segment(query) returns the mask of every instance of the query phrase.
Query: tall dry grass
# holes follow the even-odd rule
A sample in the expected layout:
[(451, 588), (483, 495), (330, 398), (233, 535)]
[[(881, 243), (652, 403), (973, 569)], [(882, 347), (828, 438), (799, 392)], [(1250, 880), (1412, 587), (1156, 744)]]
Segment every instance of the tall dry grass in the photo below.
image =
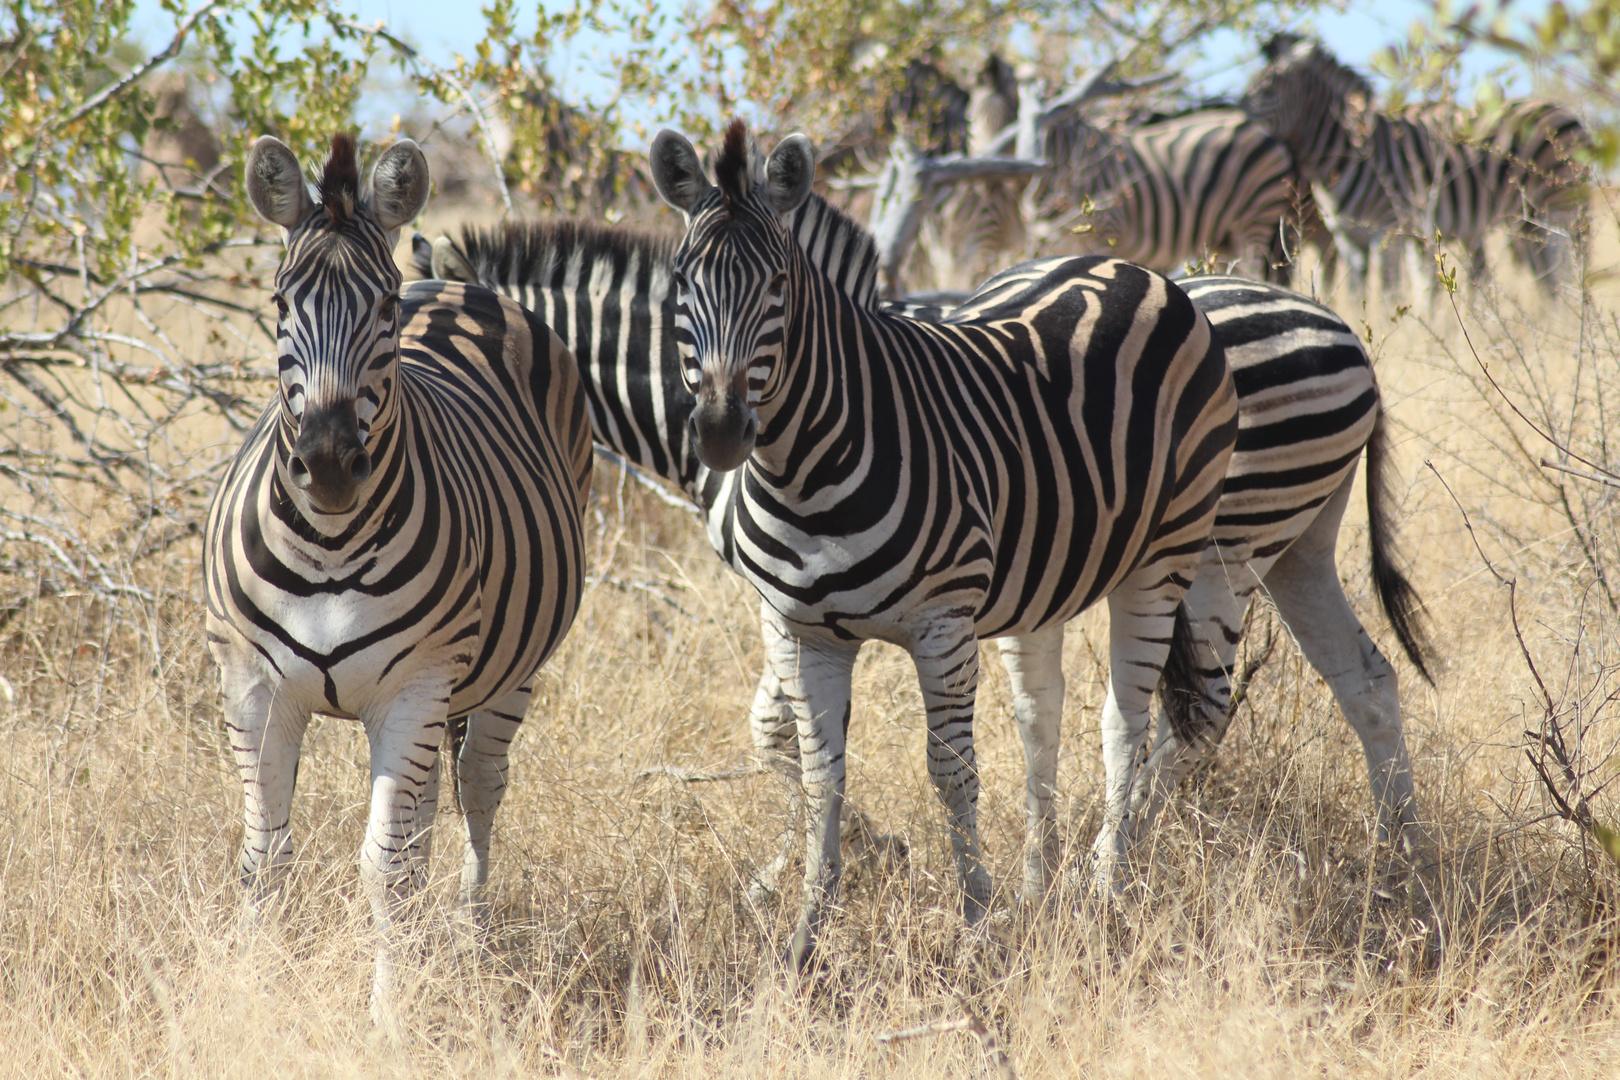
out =
[[(903, 839), (910, 858), (856, 860), (816, 978), (800, 984), (780, 963), (795, 902), (750, 907), (744, 895), (753, 868), (770, 857), (788, 800), (770, 775), (685, 784), (661, 768), (721, 769), (748, 761), (746, 709), (760, 661), (753, 593), (714, 559), (694, 522), (606, 467), (592, 499), (591, 586), (569, 641), (545, 671), (516, 753), (495, 840), (492, 926), (471, 944), (449, 922), (455, 862), (440, 839), (435, 885), (422, 900), (401, 1045), (373, 1036), (365, 1008), (372, 961), (354, 865), (365, 818), (366, 748), (357, 724), (317, 718), (306, 740), (294, 818), (299, 859), (278, 930), (248, 942), (235, 932), (240, 793), (221, 729), (213, 669), (201, 641), (199, 540), (131, 565), (154, 601), (44, 585), (19, 557), (0, 590), (0, 1076), (829, 1076), (988, 1076), (983, 1046), (965, 1031), (887, 1043), (879, 1035), (972, 1012), (996, 1032), (1021, 1077), (1610, 1076), (1620, 1051), (1614, 981), (1616, 872), (1553, 809), (1523, 750), (1546, 711), (1509, 617), (1507, 592), (1487, 570), (1462, 518), (1495, 568), (1517, 581), (1517, 616), (1590, 790), (1612, 777), (1617, 618), (1598, 577), (1618, 574), (1613, 493), (1541, 469), (1525, 456), (1546, 452), (1483, 379), (1448, 303), (1393, 318), (1391, 304), (1344, 310), (1370, 327), (1400, 444), (1405, 546), (1447, 662), (1434, 689), (1403, 668), (1403, 705), (1428, 835), (1407, 864), (1377, 850), (1360, 749), (1325, 690), (1264, 609), (1256, 609), (1245, 660), (1259, 658), (1268, 635), (1283, 639), (1252, 679), (1242, 714), (1213, 764), (1181, 791), (1141, 854), (1139, 885), (1115, 912), (1063, 894), (1039, 910), (1000, 910), (980, 933), (963, 929), (939, 813), (923, 764), (921, 702), (905, 656), (873, 645), (857, 667), (849, 794), (876, 830)], [(1463, 325), (1505, 389), (1598, 453), (1620, 377), (1615, 289), (1602, 283), (1593, 304), (1540, 308), (1513, 279), (1463, 299)], [(1075, 858), (1096, 828), (1105, 615), (1090, 613), (1071, 627), (1061, 781)], [(980, 695), (981, 825), (993, 875), (1005, 886), (1019, 875), (1023, 770), (1004, 675), (989, 662)], [(1391, 647), (1371, 597), (1360, 509), (1342, 533), (1340, 571), (1371, 631)], [(127, 507), (107, 497), (82, 503), (82, 530), (128, 546)], [(193, 436), (199, 473), (229, 451), (225, 434), (199, 427)], [(1598, 790), (1594, 811), (1620, 819), (1620, 801)]]

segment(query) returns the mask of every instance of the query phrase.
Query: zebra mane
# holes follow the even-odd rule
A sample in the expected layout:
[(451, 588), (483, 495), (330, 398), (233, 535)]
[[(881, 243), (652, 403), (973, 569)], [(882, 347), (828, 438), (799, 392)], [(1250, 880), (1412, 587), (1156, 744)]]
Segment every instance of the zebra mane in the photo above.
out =
[(813, 191), (793, 216), (791, 227), (792, 235), (811, 263), (821, 269), (827, 278), (864, 310), (874, 311), (879, 308), (879, 261), (872, 236), (863, 226)]
[[(576, 263), (587, 272), (595, 260), (605, 257), (620, 259), (639, 253), (648, 266), (670, 268), (679, 237), (623, 226), (604, 224), (590, 219), (566, 217), (542, 221), (508, 222), (493, 226), (464, 225), (458, 247), (482, 282), (524, 282), (540, 287), (560, 285), (570, 263)], [(423, 263), (424, 253), (416, 254), (417, 270), (430, 278), (431, 268)]]
[(344, 133), (337, 133), (332, 136), (330, 153), (324, 167), (319, 186), (320, 201), (327, 210), (329, 227), (334, 231), (340, 229), (355, 212), (359, 199), (359, 174), (354, 137)]
[(744, 121), (739, 118), (732, 120), (725, 130), (721, 149), (711, 165), (716, 181), (725, 198), (728, 210), (743, 203), (751, 190), (764, 180), (764, 163), (756, 142), (747, 131)]

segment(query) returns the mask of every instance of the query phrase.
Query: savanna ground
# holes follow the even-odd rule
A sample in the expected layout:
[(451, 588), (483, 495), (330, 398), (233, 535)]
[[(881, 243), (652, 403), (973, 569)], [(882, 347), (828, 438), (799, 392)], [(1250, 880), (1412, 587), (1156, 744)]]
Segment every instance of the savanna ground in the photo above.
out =
[[(1022, 1076), (1611, 1076), (1620, 1046), (1614, 971), (1617, 868), (1555, 811), (1524, 750), (1552, 712), (1571, 751), (1571, 774), (1549, 769), (1561, 791), (1591, 793), (1611, 776), (1620, 652), (1614, 490), (1537, 466), (1554, 454), (1487, 383), (1462, 331), (1516, 404), (1604, 465), (1620, 387), (1620, 287), (1601, 273), (1616, 260), (1613, 213), (1602, 208), (1591, 291), (1544, 306), (1512, 271), (1497, 286), (1401, 313), (1393, 300), (1338, 306), (1371, 335), (1399, 450), (1402, 540), (1445, 662), (1432, 689), (1401, 660), (1402, 702), (1428, 836), (1407, 864), (1375, 849), (1362, 754), (1322, 684), (1261, 606), (1240, 663), (1260, 660), (1234, 728), (1211, 767), (1185, 786), (1140, 854), (1140, 885), (1112, 915), (1071, 894), (965, 933), (938, 807), (924, 770), (922, 709), (908, 660), (894, 648), (870, 646), (857, 671), (848, 792), (876, 832), (904, 840), (910, 858), (853, 857), (821, 975), (801, 984), (781, 964), (796, 901), (752, 907), (744, 896), (753, 868), (770, 857), (788, 800), (777, 778), (757, 773), (689, 784), (664, 767), (723, 772), (749, 762), (746, 710), (761, 661), (753, 593), (713, 557), (693, 519), (603, 463), (590, 514), (590, 587), (570, 637), (542, 674), (495, 833), (492, 924), (480, 947), (468, 947), (448, 921), (456, 864), (448, 809), (405, 1002), (408, 1036), (401, 1045), (373, 1036), (365, 1007), (372, 962), (355, 861), (365, 819), (367, 752), (358, 724), (317, 717), (306, 739), (293, 818), (300, 857), (279, 931), (246, 945), (235, 934), (240, 797), (200, 626), (200, 539), (131, 520), (130, 501), (90, 487), (7, 488), (15, 512), (69, 511), (146, 594), (62, 587), (41, 545), (13, 544), (0, 587), (0, 1076), (977, 1076), (994, 1072), (981, 1041), (962, 1029), (886, 1043), (879, 1036), (923, 1024), (982, 1018)], [(1097, 828), (1106, 614), (1097, 611), (1071, 627), (1061, 776), (1066, 834), (1076, 858)], [(1001, 667), (988, 657), (980, 694), (981, 825), (991, 871), (1004, 887), (1020, 872), (1022, 757)], [(197, 408), (172, 420), (170, 519), (198, 522), (235, 435)], [(1359, 496), (1341, 537), (1340, 569), (1351, 599), (1392, 657), (1395, 646), (1372, 601)], [(176, 306), (174, 334), (198, 333), (198, 346), (263, 365), (264, 346), (204, 339)], [(1541, 682), (1526, 663), (1500, 580), (1516, 580), (1517, 621)], [(1600, 821), (1620, 819), (1620, 800), (1598, 791), (1591, 805)], [(50, 440), (11, 414), (13, 440)], [(240, 392), (261, 401), (269, 384), (246, 380)]]

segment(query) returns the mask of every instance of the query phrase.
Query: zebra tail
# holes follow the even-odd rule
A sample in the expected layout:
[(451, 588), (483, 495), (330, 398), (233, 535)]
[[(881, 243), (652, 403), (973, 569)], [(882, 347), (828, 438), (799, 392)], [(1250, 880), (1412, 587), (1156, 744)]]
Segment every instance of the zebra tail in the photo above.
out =
[(1203, 732), (1203, 726), (1194, 722), (1194, 704), (1202, 704), (1212, 709), (1219, 705), (1206, 691), (1206, 680), (1199, 668), (1195, 629), (1186, 605), (1184, 601), (1177, 606), (1168, 656), (1162, 669), (1159, 688), (1161, 703), (1171, 730), (1185, 743), (1194, 743)]
[(1428, 633), (1425, 607), (1414, 587), (1398, 567), (1394, 520), (1395, 514), (1384, 411), (1380, 408), (1367, 449), (1367, 468), (1366, 487), (1373, 582), (1381, 605), (1406, 655), (1426, 681), (1433, 685), (1434, 679), (1430, 669), (1436, 658)]

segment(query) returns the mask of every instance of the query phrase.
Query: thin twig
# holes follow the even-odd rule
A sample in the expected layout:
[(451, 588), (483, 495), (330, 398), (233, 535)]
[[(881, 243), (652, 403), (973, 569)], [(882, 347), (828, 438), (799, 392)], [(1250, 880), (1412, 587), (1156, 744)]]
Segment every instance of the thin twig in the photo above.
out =
[(671, 765), (652, 766), (644, 768), (635, 773), (633, 779), (638, 781), (660, 776), (682, 783), (703, 783), (728, 781), (750, 777), (770, 771), (765, 765), (756, 763), (717, 770), (697, 770)]
[(94, 111), (113, 98), (121, 94), (155, 68), (178, 56), (186, 39), (197, 23), (221, 4), (225, 0), (210, 0), (177, 25), (175, 36), (164, 49), (137, 66), (122, 78), (110, 84), (87, 100), (65, 118), (51, 124), (52, 132), (71, 125)]
[(352, 16), (341, 15), (328, 7), (329, 16), (337, 25), (374, 37), (387, 43), (412, 64), (430, 71), (455, 90), (471, 113), (480, 137), (481, 146), (487, 157), (503, 202), (503, 218), (511, 215), (513, 211), (511, 196), (504, 177), (504, 168), (487, 118), (481, 105), (468, 87), (449, 71), (422, 57), (418, 51), (389, 32), (381, 20), (372, 25), (365, 25)]

